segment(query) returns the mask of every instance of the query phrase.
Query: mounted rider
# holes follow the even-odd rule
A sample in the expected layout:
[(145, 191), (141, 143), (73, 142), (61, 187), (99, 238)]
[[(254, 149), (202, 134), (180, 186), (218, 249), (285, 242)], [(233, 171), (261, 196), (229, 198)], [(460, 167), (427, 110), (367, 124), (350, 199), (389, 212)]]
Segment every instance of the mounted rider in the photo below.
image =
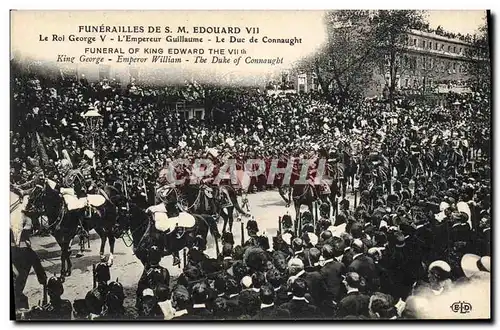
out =
[[(329, 184), (325, 177), (327, 162), (331, 160), (328, 158), (328, 154), (325, 149), (321, 148), (313, 158), (309, 161), (308, 182), (315, 188), (315, 192), (318, 197), (323, 200), (321, 196), (328, 196), (331, 192)], [(320, 166), (322, 161), (325, 162), (322, 167)]]
[(60, 179), (57, 183), (51, 180), (46, 181), (55, 190), (59, 190), (65, 201), (68, 211), (86, 211), (85, 214), (86, 218), (90, 218), (95, 207), (102, 205), (105, 201), (104, 197), (100, 195), (90, 195), (89, 192), (98, 190), (95, 186), (96, 173), (90, 166), (88, 162), (93, 158), (93, 152), (85, 151), (84, 154), (87, 159), (82, 160), (78, 169), (73, 169), (73, 166), (70, 160), (66, 159), (62, 159), (58, 165), (58, 170)]
[(87, 150), (84, 151), (84, 156), (79, 165), (79, 169), (83, 177), (85, 188), (86, 193), (93, 193), (97, 192), (97, 187), (95, 183), (97, 179), (97, 175), (95, 169), (91, 163), (95, 157), (94, 152)]
[[(172, 235), (178, 239), (182, 238), (183, 235), (186, 234), (186, 230), (195, 226), (196, 220), (191, 214), (184, 212), (182, 208), (179, 204), (176, 188), (176, 184), (173, 179), (179, 179), (179, 176), (185, 174), (185, 169), (177, 168), (172, 168), (168, 161), (167, 166), (160, 173), (158, 181), (160, 185), (156, 192), (156, 199), (158, 204), (151, 206), (146, 209), (147, 213), (151, 214), (154, 225), (157, 230), (162, 233), (166, 248), (172, 243)], [(180, 265), (180, 258), (178, 252), (173, 252), (173, 265)]]

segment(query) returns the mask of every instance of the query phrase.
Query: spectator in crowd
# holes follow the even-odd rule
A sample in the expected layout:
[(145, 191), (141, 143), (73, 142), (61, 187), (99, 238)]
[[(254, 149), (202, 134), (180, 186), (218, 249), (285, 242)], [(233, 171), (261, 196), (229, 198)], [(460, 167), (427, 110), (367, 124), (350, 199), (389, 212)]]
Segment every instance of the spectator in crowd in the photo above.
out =
[(345, 276), (343, 283), (345, 286), (347, 291), (346, 295), (340, 302), (338, 308), (337, 317), (344, 318), (350, 316), (359, 317), (357, 316), (369, 317), (369, 313), (368, 308), (370, 297), (360, 292), (364, 285), (362, 277), (358, 274), (354, 272), (348, 272)]

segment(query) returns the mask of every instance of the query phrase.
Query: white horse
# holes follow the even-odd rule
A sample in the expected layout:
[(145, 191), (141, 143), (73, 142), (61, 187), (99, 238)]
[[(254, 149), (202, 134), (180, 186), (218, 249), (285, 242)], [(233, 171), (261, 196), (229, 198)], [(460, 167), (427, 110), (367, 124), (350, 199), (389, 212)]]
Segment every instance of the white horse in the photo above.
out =
[(10, 194), (10, 227), (13, 233), (15, 242), (18, 247), (21, 235), (23, 228), (25, 214), (21, 211), (25, 210), (27, 202), (17, 194), (11, 191)]

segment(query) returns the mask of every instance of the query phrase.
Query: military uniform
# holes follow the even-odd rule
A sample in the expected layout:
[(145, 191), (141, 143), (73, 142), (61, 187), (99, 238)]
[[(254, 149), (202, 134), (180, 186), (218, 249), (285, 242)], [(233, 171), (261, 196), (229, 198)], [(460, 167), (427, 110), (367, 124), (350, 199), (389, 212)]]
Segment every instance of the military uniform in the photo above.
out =
[(95, 171), (93, 167), (85, 162), (84, 162), (80, 169), (81, 174), (82, 174), (85, 191), (86, 193), (95, 191), (97, 187), (93, 186), (97, 176)]

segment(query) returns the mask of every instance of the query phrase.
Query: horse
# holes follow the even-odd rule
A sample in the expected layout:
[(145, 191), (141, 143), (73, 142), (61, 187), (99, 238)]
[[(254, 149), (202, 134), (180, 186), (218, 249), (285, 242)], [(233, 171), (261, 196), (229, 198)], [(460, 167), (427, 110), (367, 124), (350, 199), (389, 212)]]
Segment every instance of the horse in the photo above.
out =
[(26, 207), (26, 204), (18, 192), (10, 191), (10, 224), (17, 244), (20, 237), (23, 227), (22, 223), (23, 213)]
[(393, 166), (396, 168), (398, 179), (400, 179), (404, 177), (408, 177), (409, 178), (413, 177), (414, 171), (413, 163), (409, 161), (409, 156), (407, 152), (401, 149), (398, 149), (395, 153), (393, 159)]
[[(193, 247), (197, 237), (201, 237), (206, 241), (209, 231), (214, 238), (218, 235), (216, 226), (214, 225), (212, 216), (207, 214), (191, 214), (194, 218), (195, 222), (194, 226), (190, 228), (178, 228), (169, 232), (164, 232), (156, 228), (154, 217), (145, 210), (139, 207), (136, 203), (129, 201), (126, 214), (120, 212), (119, 221), (119, 225), (122, 233), (129, 232), (132, 237), (133, 250), (136, 257), (140, 260), (143, 265), (147, 264), (148, 249), (153, 245), (157, 245), (162, 252), (162, 256), (172, 255), (178, 258), (179, 251), (186, 247), (189, 248)], [(169, 216), (174, 216), (179, 215), (170, 213)], [(125, 206), (120, 205), (121, 208)]]
[(293, 202), (296, 215), (294, 223), (295, 232), (300, 228), (300, 208), (303, 204), (307, 206), (311, 214), (313, 214), (313, 203), (317, 201), (318, 197), (313, 186), (309, 183), (303, 184), (298, 184), (294, 183), (288, 190), (286, 186), (280, 186), (278, 189), (280, 195), (284, 200), (287, 204), (287, 208), (293, 200)]
[(104, 255), (106, 243), (109, 240), (110, 253), (108, 259), (108, 265), (113, 265), (115, 240), (117, 235), (117, 229), (118, 225), (117, 221), (118, 213), (117, 204), (119, 200), (123, 199), (123, 195), (113, 186), (104, 186), (100, 192), (101, 196), (105, 197), (105, 202), (100, 207), (94, 208), (95, 212), (92, 212), (92, 221), (94, 225), (94, 229), (101, 239), (100, 250), (100, 260), (106, 260)]
[(33, 220), (43, 215), (47, 216), (47, 228), (55, 239), (61, 249), (61, 277), (66, 277), (71, 275), (72, 264), (70, 258), (70, 254), (71, 244), (74, 238), (78, 233), (79, 225), (83, 230), (89, 232), (92, 228), (92, 223), (85, 220), (84, 213), (86, 211), (80, 209), (72, 210), (67, 209), (64, 199), (59, 192), (50, 185), (48, 180), (44, 180), (43, 185), (37, 184), (29, 194), (28, 203), (24, 214)]
[(217, 219), (222, 216), (224, 222), (222, 232), (226, 232), (227, 226), (232, 233), (232, 229), (234, 220), (233, 214), (235, 208), (241, 215), (250, 216), (247, 212), (243, 210), (238, 201), (237, 197), (237, 193), (233, 187), (225, 184), (208, 186), (207, 184), (190, 184), (183, 188), (183, 193), (181, 193), (181, 199), (187, 201), (187, 208), (190, 212), (200, 214), (212, 214), (216, 220)]

